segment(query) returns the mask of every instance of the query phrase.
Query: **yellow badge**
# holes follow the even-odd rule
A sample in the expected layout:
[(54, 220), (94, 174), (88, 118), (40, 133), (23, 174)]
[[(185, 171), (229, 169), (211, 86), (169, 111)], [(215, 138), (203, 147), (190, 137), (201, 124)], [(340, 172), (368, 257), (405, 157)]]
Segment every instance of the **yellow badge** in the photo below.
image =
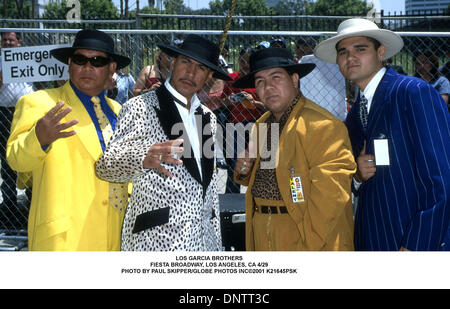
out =
[(294, 176), (290, 178), (290, 182), (291, 194), (293, 203), (297, 203), (304, 202), (304, 195), (301, 180), (302, 179), (298, 176)]

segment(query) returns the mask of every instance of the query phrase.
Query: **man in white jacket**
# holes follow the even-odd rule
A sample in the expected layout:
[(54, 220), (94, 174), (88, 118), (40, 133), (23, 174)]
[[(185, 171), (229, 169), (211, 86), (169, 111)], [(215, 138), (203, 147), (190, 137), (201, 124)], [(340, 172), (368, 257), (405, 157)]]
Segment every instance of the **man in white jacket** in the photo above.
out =
[(164, 52), (173, 57), (171, 64), (171, 77), (158, 89), (132, 99), (124, 104), (118, 119), (118, 126), (110, 144), (96, 165), (97, 174), (102, 178), (118, 182), (133, 181), (133, 191), (124, 221), (122, 233), (122, 250), (145, 251), (213, 251), (221, 249), (220, 219), (214, 149), (216, 121), (214, 114), (207, 108), (201, 104), (196, 94), (211, 77), (228, 80), (229, 76), (219, 66), (219, 48), (213, 43), (197, 35), (189, 35), (179, 47), (162, 44), (158, 45)]

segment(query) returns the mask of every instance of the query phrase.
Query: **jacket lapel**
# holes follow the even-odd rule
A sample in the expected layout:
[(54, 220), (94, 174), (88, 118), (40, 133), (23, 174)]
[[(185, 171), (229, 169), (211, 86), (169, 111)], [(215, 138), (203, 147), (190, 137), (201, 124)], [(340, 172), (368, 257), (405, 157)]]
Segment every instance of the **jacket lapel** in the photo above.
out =
[(294, 145), (296, 145), (296, 134), (292, 134), (292, 131), (295, 131), (296, 129), (297, 122), (291, 120), (295, 117), (302, 111), (306, 102), (305, 98), (302, 94), (298, 101), (292, 110), (286, 123), (280, 135), (279, 144), (279, 148), (277, 152), (277, 161), (279, 160), (279, 150), (283, 148), (283, 162), (277, 162), (277, 166), (281, 163), (282, 164), (287, 164), (287, 162), (291, 162), (294, 156), (296, 156), (296, 151), (298, 151)]
[[(203, 192), (206, 193), (206, 190), (209, 185), (210, 181), (211, 181), (214, 170), (214, 156), (210, 158), (206, 156), (204, 152), (205, 150), (205, 144), (213, 140), (212, 132), (212, 128), (210, 126), (211, 120), (211, 116), (210, 112), (204, 113), (202, 108), (200, 107), (197, 109), (201, 112), (202, 118), (201, 127), (201, 131), (200, 133), (202, 138), (201, 140), (202, 144), (201, 153), (202, 176), (203, 182), (202, 181), (203, 188)], [(214, 143), (212, 143), (211, 148), (207, 150), (215, 151), (214, 147)], [(205, 127), (210, 128), (210, 129), (206, 130), (205, 131)]]
[(359, 97), (348, 114), (345, 122), (348, 129), (353, 151), (355, 158), (360, 154), (364, 144), (365, 139), (367, 143), (366, 153), (373, 154), (373, 144), (370, 139), (376, 138), (380, 138), (380, 125), (384, 124), (384, 119), (389, 115), (385, 113), (386, 104), (389, 100), (386, 95), (387, 95), (386, 91), (392, 83), (396, 73), (389, 67), (379, 84), (375, 92), (369, 112), (368, 119), (368, 125), (367, 132), (364, 131), (361, 122), (359, 114)]
[(359, 97), (353, 105), (346, 118), (345, 122), (348, 132), (352, 146), (353, 153), (356, 158), (360, 153), (363, 147), (365, 138), (365, 133), (362, 126), (359, 114)]
[(96, 129), (90, 117), (83, 104), (79, 99), (73, 90), (68, 80), (63, 87), (62, 95), (62, 99), (66, 105), (70, 106), (72, 110), (69, 114), (65, 116), (65, 121), (78, 120), (77, 124), (72, 127), (76, 131), (76, 135), (95, 161), (98, 159), (102, 153), (101, 145), (98, 138)]
[[(374, 95), (369, 113), (368, 122), (368, 136), (372, 136), (377, 127), (378, 122), (383, 119), (384, 112), (384, 108), (386, 103), (385, 94), (386, 96), (386, 91), (391, 84), (394, 77), (393, 70), (389, 67), (385, 74), (381, 80), (376, 90)], [(377, 136), (374, 137), (378, 138)]]
[(106, 101), (108, 105), (117, 117), (118, 113), (119, 114), (121, 107), (121, 105), (115, 101), (107, 97), (106, 96)]
[(372, 140), (375, 139), (382, 139), (389, 138), (388, 120), (391, 114), (386, 110), (389, 106), (390, 99), (387, 95), (387, 91), (393, 83), (395, 78), (395, 72), (389, 67), (379, 84), (375, 92), (369, 114), (368, 123), (367, 139), (366, 137), (367, 144), (366, 153), (370, 154), (374, 154), (374, 146)]
[[(169, 139), (172, 140), (182, 137), (184, 133), (184, 141), (183, 145), (185, 152), (190, 149), (190, 154), (183, 153), (181, 159), (184, 165), (193, 178), (202, 184), (202, 182), (199, 171), (189, 139), (186, 133), (186, 129), (179, 114), (178, 110), (170, 93), (164, 85), (162, 85), (155, 91), (158, 98), (159, 108), (155, 108), (156, 113), (160, 121), (161, 127)], [(181, 128), (176, 132), (172, 132), (172, 128)]]

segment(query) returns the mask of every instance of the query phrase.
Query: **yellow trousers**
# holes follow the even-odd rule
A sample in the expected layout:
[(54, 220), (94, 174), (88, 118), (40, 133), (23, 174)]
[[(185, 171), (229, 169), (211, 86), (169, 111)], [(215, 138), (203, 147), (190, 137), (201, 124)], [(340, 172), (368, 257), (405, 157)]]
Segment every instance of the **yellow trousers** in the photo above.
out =
[[(255, 207), (253, 218), (254, 244), (255, 251), (291, 251), (298, 250), (302, 247), (300, 234), (297, 225), (288, 213), (281, 213), (280, 208), (285, 206), (282, 200), (270, 200), (254, 197)], [(270, 206), (273, 210), (275, 206), (277, 211), (270, 211)], [(263, 213), (263, 209), (269, 212)]]

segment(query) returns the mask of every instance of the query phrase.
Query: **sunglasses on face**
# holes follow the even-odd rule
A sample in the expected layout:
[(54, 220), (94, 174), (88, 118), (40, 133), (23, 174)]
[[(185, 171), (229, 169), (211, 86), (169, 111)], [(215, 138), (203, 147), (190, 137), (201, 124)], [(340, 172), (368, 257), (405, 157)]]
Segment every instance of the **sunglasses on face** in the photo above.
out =
[(86, 65), (88, 61), (94, 67), (101, 67), (105, 66), (111, 62), (111, 58), (107, 57), (100, 56), (96, 56), (89, 58), (83, 55), (79, 54), (75, 54), (71, 56), (72, 62), (78, 65)]

